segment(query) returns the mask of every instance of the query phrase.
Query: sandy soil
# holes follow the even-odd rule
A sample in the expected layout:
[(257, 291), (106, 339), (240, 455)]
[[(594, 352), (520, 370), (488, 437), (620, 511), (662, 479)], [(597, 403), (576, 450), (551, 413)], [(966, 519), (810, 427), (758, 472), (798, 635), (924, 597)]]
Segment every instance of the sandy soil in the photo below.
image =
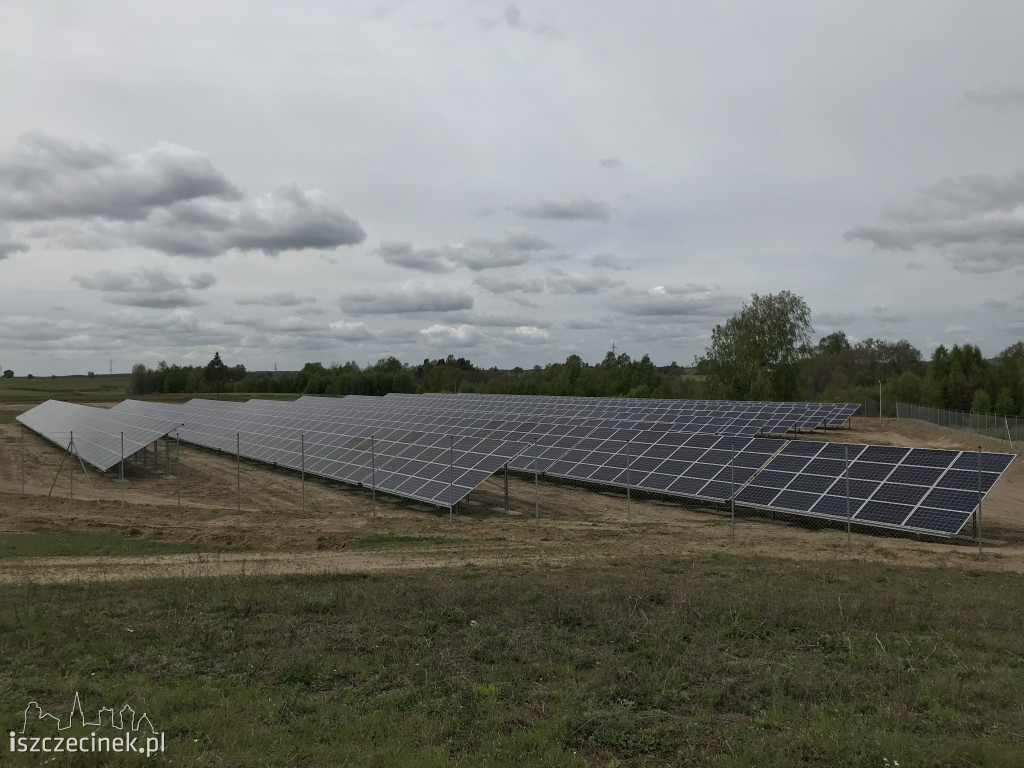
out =
[[(533, 478), (509, 478), (510, 511), (505, 512), (503, 478), (495, 477), (468, 498), (455, 517), (426, 506), (379, 497), (375, 513), (369, 492), (307, 480), (304, 489), (298, 475), (247, 463), (237, 467), (233, 457), (182, 446), (178, 463), (174, 446), (161, 446), (155, 469), (152, 449), (144, 463), (128, 463), (124, 505), (117, 473), (83, 475), (79, 466), (71, 476), (67, 460), (58, 474), (62, 451), (14, 424), (0, 424), (0, 533), (82, 531), (246, 549), (220, 554), (117, 558), (13, 558), (0, 561), (0, 581), (94, 579), (328, 572), (470, 564), (482, 565), (527, 562), (571, 563), (583, 559), (626, 559), (635, 564), (650, 556), (720, 553), (753, 553), (799, 560), (871, 560), (927, 567), (973, 567), (1024, 572), (1024, 463), (1016, 461), (986, 498), (983, 511), (985, 558), (979, 562), (970, 524), (952, 543), (855, 530), (849, 548), (845, 531), (812, 521), (738, 515), (733, 539), (729, 516), (700, 503), (671, 504), (634, 494), (629, 510), (631, 530), (628, 534), (625, 497), (544, 482), (539, 486), (539, 526), (536, 522)], [(928, 447), (975, 449), (979, 438), (912, 421), (855, 419), (852, 429), (800, 435), (794, 439), (829, 440)], [(369, 536), (385, 537), (380, 546), (357, 546)], [(25, 495), (21, 493), (22, 450), (25, 457)]]

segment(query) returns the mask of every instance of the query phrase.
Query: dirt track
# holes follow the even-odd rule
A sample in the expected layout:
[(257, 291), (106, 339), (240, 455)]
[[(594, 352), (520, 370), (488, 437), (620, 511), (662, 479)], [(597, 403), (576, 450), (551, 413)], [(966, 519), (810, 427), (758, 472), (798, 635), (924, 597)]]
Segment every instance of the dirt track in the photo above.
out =
[[(0, 581), (140, 578), (375, 570), (467, 564), (488, 565), (521, 562), (569, 563), (579, 558), (626, 559), (635, 565), (648, 556), (725, 552), (762, 554), (798, 560), (864, 559), (931, 567), (976, 567), (1024, 572), (1024, 464), (1016, 460), (986, 499), (983, 510), (986, 559), (978, 564), (975, 544), (964, 538), (951, 544), (854, 531), (852, 548), (847, 549), (845, 530), (738, 516), (733, 541), (728, 518), (700, 505), (667, 504), (635, 496), (631, 503), (632, 535), (626, 534), (626, 506), (624, 497), (545, 483), (540, 484), (540, 526), (534, 529), (534, 486), (531, 480), (510, 478), (510, 514), (505, 513), (501, 478), (493, 479), (470, 497), (455, 520), (428, 507), (380, 499), (375, 518), (369, 493), (306, 481), (304, 512), (299, 477), (243, 462), (241, 469), (241, 511), (237, 510), (236, 464), (234, 458), (183, 447), (180, 465), (162, 447), (158, 468), (129, 465), (126, 504), (123, 508), (116, 476), (56, 474), (62, 452), (34, 436), (25, 437), (26, 496), (21, 495), (21, 438), (19, 424), (0, 424), (0, 534), (62, 531), (115, 532), (125, 536), (252, 550), (222, 554), (119, 558), (12, 558), (0, 561)], [(800, 436), (804, 439), (975, 449), (977, 439), (913, 421), (857, 419), (852, 430)], [(370, 536), (384, 537), (379, 547), (357, 546)], [(55, 498), (45, 498), (56, 477)], [(177, 504), (177, 487), (182, 489), (182, 507)]]

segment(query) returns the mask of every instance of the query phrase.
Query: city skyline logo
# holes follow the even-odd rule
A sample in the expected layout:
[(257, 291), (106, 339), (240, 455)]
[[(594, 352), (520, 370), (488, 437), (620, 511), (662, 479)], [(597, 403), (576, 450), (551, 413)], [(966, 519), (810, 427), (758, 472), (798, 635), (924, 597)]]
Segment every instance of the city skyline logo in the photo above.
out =
[[(138, 714), (128, 702), (119, 708), (103, 706), (98, 709), (94, 720), (87, 720), (79, 692), (76, 691), (66, 722), (61, 716), (45, 711), (37, 701), (30, 701), (24, 709), (20, 734), (10, 731), (10, 752), (32, 752), (51, 753), (74, 752), (132, 752), (150, 756), (164, 751), (164, 732), (157, 732), (147, 713)], [(42, 727), (43, 731), (54, 728), (58, 734), (72, 729), (76, 724), (76, 718), (82, 729), (102, 729), (109, 728), (124, 734), (111, 736), (99, 735), (94, 731), (78, 737), (33, 735)]]

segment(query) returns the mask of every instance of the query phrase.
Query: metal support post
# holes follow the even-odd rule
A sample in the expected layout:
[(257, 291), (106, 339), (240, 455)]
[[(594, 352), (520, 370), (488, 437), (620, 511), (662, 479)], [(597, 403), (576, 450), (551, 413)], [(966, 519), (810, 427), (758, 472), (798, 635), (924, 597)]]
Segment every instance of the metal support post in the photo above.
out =
[[(73, 493), (73, 462), (69, 462), (69, 471), (70, 493), (70, 498), (73, 499), (74, 498)], [(73, 431), (70, 431), (70, 440), (68, 448), (68, 453), (70, 454), (72, 450), (74, 445), (73, 440)]]
[(627, 509), (627, 534), (631, 534), (631, 495), (630, 472), (630, 441), (627, 439), (626, 448), (626, 487)]
[[(60, 473), (62, 469), (64, 461), (67, 455), (67, 450), (61, 456), (61, 461), (58, 467), (58, 470), (51, 485), (51, 488), (48, 494), (48, 498), (50, 498), (55, 487), (56, 483), (59, 478)], [(70, 443), (69, 448), (70, 450)]]
[(881, 380), (878, 381), (879, 387), (879, 421), (882, 422), (882, 384)]
[(731, 456), (730, 467), (731, 471), (730, 482), (730, 503), (731, 525), (731, 536), (734, 541), (735, 537), (735, 441), (731, 441)]
[(539, 530), (539, 484), (538, 461), (537, 438), (535, 438), (534, 464), (535, 474), (535, 530)]
[(375, 447), (374, 436), (371, 434), (371, 475), (372, 497), (372, 516), (375, 517), (376, 513), (376, 495), (375, 472)]
[(119, 481), (121, 488), (121, 504), (124, 508), (125, 500), (125, 487), (124, 464), (124, 435), (121, 431), (120, 436), (121, 447), (120, 450), (119, 477)]
[(181, 491), (180, 464), (180, 434), (176, 433), (175, 471), (177, 504), (180, 510), (181, 505)]
[(304, 433), (300, 437), (300, 448), (301, 484), (300, 495), (301, 493), (301, 508), (304, 513), (304, 484), (305, 480), (304, 457)]
[(454, 498), (453, 485), (453, 436), (450, 436), (450, 454), (449, 477), (449, 520), (452, 521), (453, 517)]
[(850, 476), (849, 453), (849, 445), (844, 446), (845, 464), (846, 492), (846, 498), (847, 526), (848, 548), (852, 547), (850, 523), (851, 517), (850, 513), (851, 509), (850, 498)]
[(240, 433), (236, 433), (236, 501), (237, 509), (240, 513)]
[(21, 473), (21, 485), (22, 495), (25, 495), (25, 427), (21, 426), (20, 445)]
[(509, 511), (509, 496), (508, 473), (508, 466), (507, 461), (504, 467), (504, 508), (506, 513), (510, 512)]
[[(74, 453), (74, 457), (78, 459), (81, 468), (86, 479), (95, 495), (95, 486), (91, 483), (91, 478), (85, 466), (84, 462), (72, 440), (71, 447)], [(71, 464), (72, 476), (73, 474), (73, 461)], [(96, 501), (99, 502), (98, 496)]]
[(981, 461), (981, 447), (979, 444), (977, 455), (977, 508), (976, 512), (978, 555), (980, 560), (983, 556), (982, 531), (982, 484)]

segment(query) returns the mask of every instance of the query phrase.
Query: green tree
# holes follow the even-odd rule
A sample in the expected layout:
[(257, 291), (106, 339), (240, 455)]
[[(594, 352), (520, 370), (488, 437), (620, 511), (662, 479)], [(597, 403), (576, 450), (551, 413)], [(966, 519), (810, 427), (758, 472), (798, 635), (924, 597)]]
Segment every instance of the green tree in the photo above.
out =
[(3, 371), (3, 377), (6, 378), (13, 378), (14, 374), (13, 370), (9, 369), (7, 369)]
[(997, 414), (1006, 415), (1011, 415), (1016, 413), (1016, 406), (1013, 398), (1011, 389), (1008, 387), (1003, 387), (998, 397), (994, 406), (994, 410)]
[(216, 352), (214, 357), (206, 366), (204, 370), (204, 378), (207, 384), (212, 386), (215, 392), (221, 392), (224, 384), (228, 378), (229, 370), (220, 357), (219, 352)]
[(973, 413), (990, 413), (992, 409), (991, 399), (986, 390), (980, 388), (975, 391), (970, 410)]
[(810, 310), (804, 299), (788, 291), (775, 294), (753, 294), (749, 305), (745, 303), (739, 313), (713, 329), (711, 346), (706, 349), (704, 356), (696, 361), (697, 372), (707, 378), (712, 390), (730, 398), (762, 400), (793, 400), (799, 398), (806, 373), (804, 363), (810, 351), (809, 335), (813, 331)]

